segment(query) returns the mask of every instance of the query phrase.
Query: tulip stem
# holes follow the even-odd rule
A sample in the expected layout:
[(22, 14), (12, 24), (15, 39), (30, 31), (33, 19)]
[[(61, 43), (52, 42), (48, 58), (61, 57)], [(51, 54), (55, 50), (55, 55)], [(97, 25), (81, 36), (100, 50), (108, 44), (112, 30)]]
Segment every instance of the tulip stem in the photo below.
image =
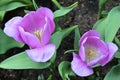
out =
[(57, 0), (52, 0), (52, 1), (60, 10), (61, 6)]

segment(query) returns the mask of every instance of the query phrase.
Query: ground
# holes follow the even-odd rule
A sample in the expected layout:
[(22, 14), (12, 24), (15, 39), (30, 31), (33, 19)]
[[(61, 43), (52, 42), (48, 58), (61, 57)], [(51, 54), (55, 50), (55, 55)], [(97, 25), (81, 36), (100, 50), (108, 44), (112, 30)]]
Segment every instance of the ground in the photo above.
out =
[[(81, 35), (92, 28), (92, 27), (97, 20), (98, 6), (98, 0), (59, 0), (60, 4), (64, 6), (67, 6), (77, 1), (78, 2), (78, 6), (67, 15), (67, 17), (61, 19), (59, 23), (62, 28), (65, 28), (74, 25), (78, 25), (80, 30)], [(42, 74), (44, 75), (45, 79), (46, 80), (50, 73), (51, 74), (53, 74), (53, 80), (62, 80), (58, 72), (57, 67), (58, 69), (58, 64), (62, 61), (66, 60), (71, 61), (72, 59), (72, 55), (70, 54), (63, 55), (65, 54), (63, 54), (66, 50), (73, 49), (73, 45), (74, 33), (73, 31), (70, 35), (63, 40), (61, 45), (58, 51), (56, 61), (55, 63), (56, 69), (53, 73), (48, 69), (40, 70), (10, 70), (0, 69), (0, 80), (33, 80), (37, 80), (38, 76)], [(97, 73), (94, 73), (99, 79), (99, 80), (103, 80), (103, 79), (106, 74), (111, 68), (113, 65), (117, 64), (117, 60), (115, 59), (114, 59), (104, 67), (99, 67), (93, 70)], [(12, 17), (17, 16), (24, 16), (24, 8), (21, 8), (8, 12), (7, 13), (3, 21), (3, 22), (0, 23), (1, 28), (3, 29), (4, 27), (5, 22), (12, 18)], [(6, 54), (2, 55), (0, 55), (0, 61), (2, 61), (7, 58), (19, 52), (23, 51), (29, 47), (26, 46), (21, 49), (17, 48), (16, 48), (9, 50)], [(45, 6), (51, 8), (53, 11), (57, 9), (54, 5), (55, 4), (52, 4), (51, 0), (36, 0), (39, 6)], [(117, 6), (120, 2), (120, 0), (109, 0), (105, 8), (106, 10), (110, 10), (112, 7)], [(88, 78), (86, 78), (75, 76), (77, 77), (71, 77), (71, 80), (88, 80)], [(100, 73), (98, 75), (97, 71), (98, 72)]]

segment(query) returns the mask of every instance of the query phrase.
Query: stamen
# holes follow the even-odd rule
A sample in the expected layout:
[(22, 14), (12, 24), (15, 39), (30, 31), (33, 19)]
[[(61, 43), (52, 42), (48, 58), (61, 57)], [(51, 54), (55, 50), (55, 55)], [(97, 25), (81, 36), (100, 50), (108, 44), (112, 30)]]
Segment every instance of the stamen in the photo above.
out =
[(97, 58), (99, 55), (96, 51), (96, 49), (90, 46), (88, 46), (85, 51), (86, 55), (86, 61), (89, 62)]
[(42, 36), (43, 30), (35, 30), (34, 33), (38, 38), (39, 39), (41, 44), (42, 44)]

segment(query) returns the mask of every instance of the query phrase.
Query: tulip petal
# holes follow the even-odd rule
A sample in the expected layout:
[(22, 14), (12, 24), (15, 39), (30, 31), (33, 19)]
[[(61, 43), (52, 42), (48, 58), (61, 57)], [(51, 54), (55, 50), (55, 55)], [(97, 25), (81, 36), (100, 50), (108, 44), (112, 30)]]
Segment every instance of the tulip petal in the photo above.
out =
[(100, 61), (100, 64), (103, 66), (109, 62), (112, 58), (115, 53), (118, 49), (118, 48), (114, 43), (110, 42), (106, 43), (106, 44), (108, 47), (108, 54), (105, 58)]
[(74, 72), (79, 76), (88, 76), (92, 74), (93, 74), (93, 72), (92, 68), (88, 67), (86, 63), (83, 62), (79, 56), (74, 53), (73, 54), (73, 61), (71, 63), (71, 67)]
[(23, 27), (26, 32), (31, 32), (31, 33), (35, 31), (36, 30), (43, 28), (43, 27), (45, 23), (45, 17), (39, 13), (38, 15), (35, 11), (33, 11), (31, 12), (24, 16), (24, 17), (20, 25), (22, 27)]
[(48, 8), (42, 7), (38, 9), (37, 9), (36, 13), (49, 17), (52, 21), (54, 17), (54, 16), (53, 12)]
[(86, 56), (85, 53), (85, 49), (83, 45), (82, 44), (79, 50), (79, 55), (83, 62), (84, 61), (85, 61)]
[(53, 44), (49, 44), (44, 46), (43, 47), (30, 50), (26, 50), (26, 51), (28, 55), (33, 61), (38, 62), (45, 62), (51, 59), (55, 52), (55, 45)]
[(81, 46), (85, 39), (85, 38), (90, 37), (92, 36), (93, 38), (93, 36), (97, 38), (100, 38), (100, 34), (96, 31), (95, 30), (91, 30), (87, 32), (81, 37), (81, 38), (79, 42), (79, 46)]
[(4, 31), (8, 36), (12, 37), (17, 41), (23, 43), (25, 42), (23, 41), (18, 30), (19, 25), (23, 18), (21, 17), (15, 17), (13, 18), (6, 23), (5, 26)]
[(28, 32), (25, 32), (23, 28), (21, 27), (19, 27), (19, 31), (21, 36), (25, 43), (31, 47), (32, 48), (37, 48), (41, 46), (39, 39), (34, 35)]
[(54, 18), (54, 14), (53, 13), (49, 8), (42, 7), (40, 8), (35, 12), (39, 15), (39, 14), (43, 15), (49, 19), (50, 29), (51, 32), (53, 32), (55, 28)]
[[(95, 52), (92, 52), (92, 55), (89, 56), (90, 58), (91, 59), (87, 59), (87, 57), (86, 58), (86, 60), (89, 60), (87, 62), (88, 67), (89, 66), (92, 66), (96, 64), (102, 59), (105, 57), (106, 57), (106, 56), (108, 52), (107, 53), (107, 48), (106, 43), (105, 43), (101, 40), (100, 39), (93, 36), (94, 37), (88, 37), (84, 45), (85, 48), (88, 48), (85, 46), (90, 46), (91, 48), (90, 52), (91, 50)], [(82, 52), (81, 54), (83, 54)], [(86, 55), (87, 56), (87, 52)], [(90, 54), (90, 53), (89, 52), (89, 54)], [(94, 54), (93, 55), (93, 53), (94, 53)], [(96, 55), (96, 56), (95, 57), (95, 55)], [(81, 55), (81, 57), (82, 57), (82, 56)]]
[(47, 18), (45, 17), (46, 22), (43, 28), (43, 32), (41, 36), (42, 40), (41, 42), (45, 45), (49, 42), (52, 32), (51, 34), (50, 30), (50, 26)]

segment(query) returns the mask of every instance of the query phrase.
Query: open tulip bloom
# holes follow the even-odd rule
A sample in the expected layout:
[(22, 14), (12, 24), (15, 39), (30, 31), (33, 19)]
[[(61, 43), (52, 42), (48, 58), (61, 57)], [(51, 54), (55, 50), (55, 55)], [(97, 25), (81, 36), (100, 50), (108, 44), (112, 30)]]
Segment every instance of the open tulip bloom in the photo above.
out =
[(27, 44), (31, 49), (26, 50), (26, 52), (30, 58), (34, 61), (39, 62), (45, 62), (49, 60), (54, 54), (55, 50), (55, 46), (54, 44), (50, 44), (49, 42), (51, 37), (51, 35), (53, 32), (55, 28), (54, 20), (54, 16), (52, 11), (50, 9), (43, 7), (40, 8), (36, 11), (31, 11), (31, 12), (27, 14), (23, 17), (18, 16), (13, 18), (6, 23), (5, 26), (4, 32), (9, 36), (14, 38), (16, 41)]
[(91, 31), (86, 32), (81, 38), (79, 42), (80, 50), (79, 48), (79, 53), (78, 55), (74, 53), (73, 54), (73, 59), (71, 63), (72, 70), (79, 76), (88, 76), (94, 73), (93, 72), (92, 66), (96, 65), (97, 64), (101, 64), (103, 66), (109, 62), (112, 58), (114, 54), (118, 49), (118, 48), (114, 43), (110, 42), (105, 43), (104, 41), (100, 39), (100, 35), (97, 31), (93, 30), (89, 30)]

